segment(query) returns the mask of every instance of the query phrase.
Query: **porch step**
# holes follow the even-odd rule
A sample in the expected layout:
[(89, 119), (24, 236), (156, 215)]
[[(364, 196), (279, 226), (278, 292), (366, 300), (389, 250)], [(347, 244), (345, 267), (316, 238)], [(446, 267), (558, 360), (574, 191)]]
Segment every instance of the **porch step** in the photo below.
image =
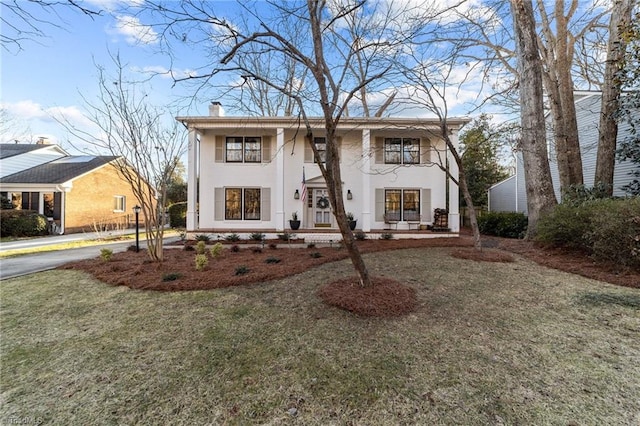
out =
[(342, 240), (342, 235), (338, 233), (315, 233), (311, 234), (304, 234), (304, 242), (307, 243), (329, 243), (329, 244), (338, 242)]

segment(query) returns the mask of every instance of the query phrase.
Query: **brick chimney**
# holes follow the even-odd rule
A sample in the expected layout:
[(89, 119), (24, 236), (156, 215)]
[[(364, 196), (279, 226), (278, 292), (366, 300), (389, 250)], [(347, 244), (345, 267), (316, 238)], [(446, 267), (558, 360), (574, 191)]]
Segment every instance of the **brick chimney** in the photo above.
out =
[(216, 101), (213, 101), (209, 106), (209, 112), (210, 116), (215, 117), (222, 117), (226, 114), (224, 114), (224, 110), (221, 103)]

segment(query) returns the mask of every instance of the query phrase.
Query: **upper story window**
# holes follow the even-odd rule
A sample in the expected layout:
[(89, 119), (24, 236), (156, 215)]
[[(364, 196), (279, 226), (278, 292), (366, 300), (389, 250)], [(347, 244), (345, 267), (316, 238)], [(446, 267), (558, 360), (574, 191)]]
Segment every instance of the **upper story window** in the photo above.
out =
[(326, 139), (323, 137), (315, 137), (314, 140), (314, 144), (318, 153), (318, 157), (322, 163), (326, 163), (326, 146), (327, 148)]
[(420, 138), (384, 138), (384, 164), (420, 164)]
[(226, 137), (226, 162), (251, 163), (256, 162), (258, 163), (262, 161), (261, 154), (262, 153), (261, 146), (261, 137)]

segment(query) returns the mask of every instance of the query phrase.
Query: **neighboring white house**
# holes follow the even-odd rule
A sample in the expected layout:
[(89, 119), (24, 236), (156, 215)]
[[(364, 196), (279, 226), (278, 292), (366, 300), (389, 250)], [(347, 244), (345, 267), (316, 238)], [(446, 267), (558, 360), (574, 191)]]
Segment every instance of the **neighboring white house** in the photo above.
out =
[[(598, 131), (601, 103), (601, 92), (577, 92), (575, 96), (576, 100), (575, 104), (582, 161), (584, 184), (590, 188), (594, 184), (598, 139)], [(523, 162), (521, 152), (516, 152), (516, 171), (514, 175), (492, 186), (489, 190), (489, 211), (515, 211), (527, 213), (527, 201)], [(637, 169), (638, 165), (627, 161), (623, 162), (616, 160), (614, 172), (613, 196), (623, 196), (627, 194), (620, 188), (634, 179), (629, 173), (633, 170)], [(549, 134), (547, 143), (549, 152), (551, 175), (556, 197), (561, 202), (561, 197), (558, 170), (552, 134)], [(618, 144), (630, 135), (631, 128), (628, 122), (620, 122), (617, 139)]]
[[(314, 160), (311, 146), (306, 146), (305, 137), (306, 130), (298, 117), (225, 117), (218, 103), (210, 105), (210, 116), (176, 118), (189, 129), (187, 231), (196, 233), (235, 232), (279, 232), (287, 230), (293, 213), (297, 213), (302, 230), (338, 230), (327, 197), (327, 186)], [(458, 187), (447, 180), (446, 174), (433, 163), (450, 155), (439, 135), (439, 121), (431, 119), (381, 118), (343, 118), (338, 127), (345, 208), (355, 216), (357, 228), (366, 232), (388, 228), (385, 217), (397, 219), (393, 229), (409, 229), (410, 225), (432, 224), (434, 208), (449, 208), (449, 227), (456, 233), (459, 229)], [(323, 119), (315, 118), (310, 121), (314, 129), (314, 142), (321, 154), (325, 145)], [(448, 119), (452, 139), (456, 144), (459, 127), (470, 121), (466, 118)], [(457, 177), (455, 162), (450, 157), (451, 172)]]

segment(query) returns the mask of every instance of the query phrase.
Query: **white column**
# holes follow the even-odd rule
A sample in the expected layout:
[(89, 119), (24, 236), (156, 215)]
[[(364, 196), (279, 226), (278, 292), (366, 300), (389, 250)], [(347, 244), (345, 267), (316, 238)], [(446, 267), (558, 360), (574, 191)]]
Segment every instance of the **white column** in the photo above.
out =
[(370, 180), (371, 182), (371, 165), (370, 146), (371, 142), (370, 137), (370, 129), (364, 129), (362, 133), (362, 185), (360, 199), (362, 200), (361, 204), (362, 212), (362, 225), (361, 225), (363, 232), (370, 232), (372, 219), (371, 221), (372, 210)]
[(187, 231), (196, 231), (198, 228), (197, 195), (197, 188), (199, 164), (199, 149), (197, 137), (197, 131), (190, 126), (188, 134), (188, 149), (187, 172), (187, 202), (186, 223)]
[[(459, 197), (459, 187), (451, 179), (449, 182), (449, 226), (452, 232), (459, 232), (460, 228)], [(459, 180), (459, 168), (450, 150), (447, 150), (447, 156), (449, 164), (449, 169), (452, 176)], [(458, 142), (458, 130), (456, 129), (451, 131), (450, 138), (456, 150), (458, 150), (459, 143)]]
[(285, 227), (285, 206), (284, 185), (285, 181), (284, 150), (284, 129), (278, 127), (276, 137), (276, 179), (274, 191), (275, 193), (275, 226), (277, 231), (284, 231)]

